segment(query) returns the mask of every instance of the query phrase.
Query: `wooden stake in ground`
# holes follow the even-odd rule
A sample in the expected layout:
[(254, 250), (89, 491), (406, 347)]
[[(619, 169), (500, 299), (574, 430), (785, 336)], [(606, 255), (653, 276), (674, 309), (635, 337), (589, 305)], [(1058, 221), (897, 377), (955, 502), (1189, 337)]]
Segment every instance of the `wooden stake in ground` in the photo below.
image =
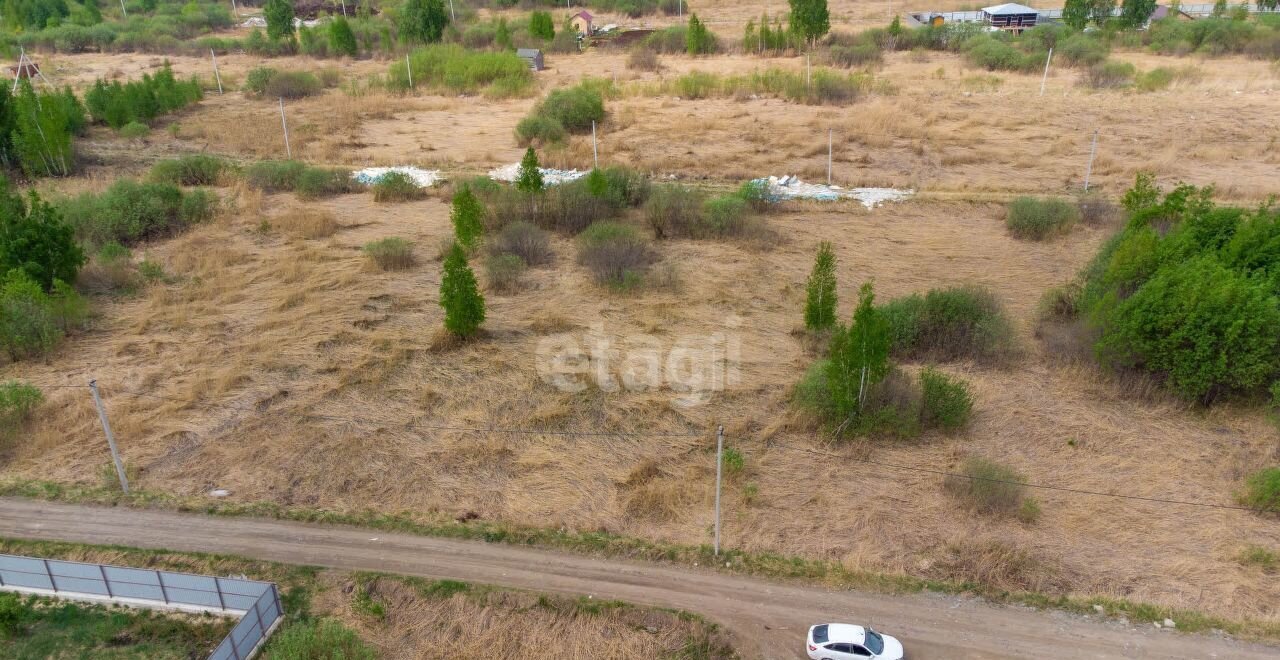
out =
[(1045, 91), (1045, 87), (1052, 57), (1053, 52), (1053, 48), (1051, 47), (1048, 52), (1040, 90), (1040, 96), (1043, 96)]
[(1086, 171), (1084, 182), (1084, 191), (1087, 192), (1089, 188), (1092, 166), (1096, 153), (1096, 151), (1099, 129), (1095, 129), (1091, 147), (1090, 155)]
[(593, 159), (595, 169), (599, 169), (598, 156), (597, 135), (596, 130), (596, 124), (595, 120), (592, 120), (592, 130), (593, 152)]
[(406, 67), (408, 82), (410, 89), (413, 89), (412, 71), (411, 68), (410, 57), (407, 53), (405, 57), (406, 61)]
[(720, 521), (721, 481), (722, 464), (723, 442), (723, 425), (719, 425), (717, 431), (717, 455), (716, 480), (714, 538), (714, 555), (718, 556), (720, 544)]
[(827, 184), (829, 187), (832, 183), (832, 153), (833, 149), (832, 144), (832, 129), (829, 128), (828, 133), (828, 157), (827, 180)]
[(279, 97), (279, 105), (285, 144), (286, 146), (287, 157), (290, 161), (292, 158), (287, 126), (282, 97)]
[(238, 11), (238, 7), (236, 1), (237, 0), (231, 0), (231, 3), (233, 7), (233, 13), (238, 19), (239, 17)]
[(95, 380), (90, 380), (89, 387), (107, 440), (114, 464), (124, 494), (130, 494), (129, 486), (123, 463), (121, 458), (103, 406)]
[(217, 83), (219, 94), (224, 94), (216, 59), (216, 55), (212, 47), (210, 50), (214, 72)]
[(123, 16), (127, 18), (127, 10), (125, 6), (124, 0), (120, 0), (120, 4), (122, 9), (122, 12)]

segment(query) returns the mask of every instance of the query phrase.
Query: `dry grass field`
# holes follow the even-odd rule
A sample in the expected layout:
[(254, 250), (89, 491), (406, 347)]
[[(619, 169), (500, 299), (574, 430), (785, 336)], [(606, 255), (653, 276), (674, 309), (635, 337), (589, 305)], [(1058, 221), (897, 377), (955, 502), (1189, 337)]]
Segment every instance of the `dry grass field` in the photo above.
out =
[[(836, 560), (852, 567), (1076, 594), (1100, 594), (1280, 623), (1280, 581), (1236, 560), (1247, 544), (1280, 549), (1280, 526), (1248, 513), (1045, 491), (1036, 493), (1044, 514), (1033, 524), (974, 516), (943, 493), (939, 476), (869, 465), (860, 459), (945, 470), (976, 454), (1014, 466), (1032, 482), (1112, 493), (1230, 505), (1242, 476), (1280, 458), (1276, 429), (1258, 411), (1225, 407), (1205, 412), (1116, 382), (1093, 367), (1058, 359), (1034, 336), (1036, 305), (1045, 290), (1073, 278), (1114, 227), (1082, 227), (1050, 243), (1027, 243), (1006, 234), (1001, 201), (1018, 193), (1065, 194), (1081, 185), (1093, 130), (1101, 130), (1092, 183), (1117, 197), (1141, 170), (1153, 170), (1160, 181), (1216, 185), (1222, 199), (1251, 205), (1280, 190), (1275, 116), (1280, 110), (1280, 75), (1264, 62), (1232, 58), (1201, 60), (1119, 53), (1140, 67), (1196, 67), (1203, 75), (1160, 92), (1091, 91), (1077, 85), (1077, 71), (1057, 68), (1041, 98), (1038, 76), (977, 71), (949, 54), (893, 54), (874, 75), (890, 87), (846, 107), (804, 106), (773, 99), (684, 100), (647, 93), (655, 79), (694, 70), (741, 74), (766, 65), (802, 71), (804, 59), (664, 57), (660, 74), (628, 72), (623, 53), (552, 57), (539, 82), (543, 91), (587, 76), (616, 77), (621, 91), (600, 131), (601, 159), (659, 175), (729, 186), (768, 173), (825, 177), (827, 128), (834, 132), (836, 183), (912, 188), (916, 198), (869, 211), (856, 204), (789, 203), (766, 217), (777, 244), (674, 240), (658, 246), (679, 284), (622, 296), (598, 287), (574, 261), (572, 240), (555, 237), (553, 265), (530, 270), (522, 292), (488, 296), (484, 339), (447, 351), (439, 347), (439, 245), (453, 233), (444, 194), (405, 204), (376, 204), (367, 192), (311, 202), (236, 185), (220, 189), (228, 208), (215, 220), (144, 250), (176, 278), (132, 297), (95, 299), (93, 328), (66, 341), (50, 361), (0, 365), (0, 378), (69, 386), (100, 379), (114, 429), (137, 488), (195, 496), (223, 487), (237, 500), (429, 516), (466, 514), (520, 524), (594, 530), (689, 544), (710, 543), (716, 424), (746, 460), (725, 482), (725, 546)], [(863, 281), (874, 280), (880, 299), (966, 282), (990, 286), (1015, 318), (1022, 350), (1007, 366), (945, 365), (973, 383), (977, 399), (973, 423), (960, 435), (832, 447), (790, 405), (791, 390), (814, 356), (798, 337), (805, 282), (818, 242), (836, 244), (843, 318)], [(520, 158), (512, 131), (537, 98), (492, 101), (481, 98), (334, 91), (287, 104), (294, 157), (332, 166), (414, 164), (473, 174)], [(602, 336), (622, 348), (642, 335), (667, 346), (724, 332), (736, 345), (740, 379), (699, 406), (677, 406), (671, 390), (561, 392), (537, 375), (539, 342), (562, 333)], [(133, 143), (98, 128), (86, 150), (98, 159), (81, 178), (40, 183), (45, 192), (98, 188), (170, 154), (207, 151), (245, 161), (284, 157), (277, 104), (231, 92), (204, 101)], [(27, 436), (0, 449), (0, 477), (99, 484), (108, 460), (93, 404), (85, 390), (51, 389)], [(139, 76), (162, 59), (137, 55), (48, 56), (59, 81), (85, 86), (97, 76)], [(390, 235), (414, 241), (418, 266), (385, 273), (370, 266), (359, 247)], [(386, 71), (387, 61), (318, 63), (300, 58), (271, 63), (280, 68), (337, 67), (348, 82)], [(629, 433), (699, 433), (697, 437), (517, 435), (465, 430), (490, 427)], [(545, 160), (561, 165), (590, 166), (591, 142), (580, 137)], [(832, 15), (870, 21), (889, 11), (888, 3), (835, 3)], [(259, 59), (233, 54), (220, 59), (225, 82), (239, 81)], [(711, 1), (709, 20), (745, 20), (754, 10)], [(174, 57), (177, 73), (209, 75), (207, 60)], [(795, 449), (836, 452), (838, 460)]]

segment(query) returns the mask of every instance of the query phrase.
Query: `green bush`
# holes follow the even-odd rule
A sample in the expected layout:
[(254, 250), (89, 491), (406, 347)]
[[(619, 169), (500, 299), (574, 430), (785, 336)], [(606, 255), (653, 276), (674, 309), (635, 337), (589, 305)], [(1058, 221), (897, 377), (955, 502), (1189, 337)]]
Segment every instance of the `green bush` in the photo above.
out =
[(1089, 67), (1085, 77), (1085, 83), (1090, 87), (1097, 89), (1109, 89), (1127, 87), (1133, 83), (1136, 73), (1136, 69), (1132, 63), (1108, 60)]
[(264, 652), (265, 660), (374, 660), (376, 656), (374, 650), (365, 644), (354, 631), (350, 630), (334, 619), (297, 621), (285, 627), (272, 637)]
[(148, 125), (158, 116), (176, 111), (202, 99), (203, 93), (198, 80), (194, 77), (187, 81), (178, 81), (166, 60), (164, 67), (154, 75), (144, 74), (140, 80), (123, 83), (117, 81), (107, 82), (99, 78), (85, 94), (85, 105), (95, 121), (120, 129), (134, 123)]
[(1044, 240), (1052, 236), (1066, 233), (1079, 219), (1080, 213), (1078, 208), (1067, 201), (1055, 198), (1019, 197), (1009, 204), (1006, 217), (1006, 225), (1012, 235), (1018, 238), (1034, 240)]
[(982, 362), (999, 362), (1005, 360), (1016, 350), (1012, 325), (1001, 304), (990, 290), (976, 286), (929, 290), (924, 296), (914, 294), (892, 300), (881, 308), (889, 324), (893, 350), (896, 355), (908, 358), (930, 358), (943, 361), (973, 359)]
[(1000, 515), (1018, 515), (1026, 506), (1027, 497), (1024, 477), (1013, 469), (990, 460), (978, 457), (971, 457), (964, 462), (956, 475), (949, 475), (944, 481), (944, 490), (970, 508), (981, 514)]
[(1245, 506), (1273, 513), (1280, 513), (1280, 467), (1274, 467), (1258, 471), (1247, 478), (1244, 491), (1239, 498), (1240, 503)]
[(312, 167), (308, 166), (299, 172), (295, 181), (293, 189), (300, 199), (316, 199), (354, 192), (360, 188), (354, 181), (349, 170)]
[(735, 195), (723, 195), (707, 199), (703, 205), (702, 222), (696, 225), (695, 238), (736, 236), (741, 234), (748, 223), (750, 210), (746, 201)]
[(687, 46), (687, 25), (678, 25), (659, 29), (648, 35), (642, 43), (643, 47), (657, 53), (666, 54), (682, 54), (686, 52)]
[(17, 429), (22, 423), (26, 421), (32, 411), (42, 403), (44, 399), (42, 392), (37, 388), (31, 385), (17, 381), (0, 382), (0, 429)]
[(484, 297), (479, 292), (474, 274), (468, 264), (462, 246), (454, 242), (449, 249), (443, 265), (443, 275), (441, 281), (439, 302), (445, 312), (444, 324), (447, 331), (456, 337), (467, 338), (476, 334), (486, 317)]
[(315, 75), (309, 72), (295, 71), (281, 71), (268, 67), (259, 67), (249, 71), (244, 82), (244, 90), (254, 96), (266, 98), (277, 98), (294, 99), (307, 97), (317, 94), (323, 90), (324, 86), (321, 80)]
[(693, 236), (702, 223), (703, 203), (703, 194), (696, 189), (679, 184), (661, 184), (654, 187), (644, 206), (645, 218), (656, 239)]
[(14, 269), (8, 272), (0, 282), (0, 347), (12, 361), (44, 356), (53, 350), (67, 331), (81, 326), (87, 316), (87, 306), (83, 299), (66, 284), (55, 280), (52, 293), (46, 293), (43, 288), (23, 271)]
[(850, 46), (831, 45), (829, 53), (831, 60), (836, 65), (846, 67), (864, 67), (878, 65), (883, 62), (883, 52), (877, 43), (862, 43)]
[(1172, 69), (1165, 67), (1158, 67), (1150, 71), (1138, 75), (1135, 80), (1135, 86), (1139, 91), (1146, 92), (1160, 91), (1169, 87), (1177, 75)]
[(587, 268), (598, 283), (614, 288), (629, 288), (642, 281), (644, 273), (657, 258), (646, 240), (631, 226), (613, 222), (595, 222), (579, 235), (578, 261)]
[(367, 243), (363, 248), (364, 253), (381, 269), (385, 271), (409, 269), (416, 264), (411, 242), (405, 239), (397, 237), (391, 237)]
[(963, 428), (968, 423), (972, 410), (973, 398), (968, 383), (926, 366), (920, 373), (921, 399), (921, 423), (926, 428), (936, 428), (949, 432)]
[(1109, 48), (1101, 41), (1085, 34), (1075, 34), (1063, 41), (1058, 47), (1056, 53), (1063, 63), (1069, 66), (1079, 66), (1090, 67), (1105, 61), (1109, 54)]
[(206, 220), (213, 215), (217, 197), (204, 189), (185, 192), (173, 184), (141, 182), (122, 178), (102, 193), (85, 193), (77, 197), (59, 201), (57, 206), (80, 239), (96, 246), (113, 241), (125, 245), (172, 235), (192, 224)]
[(491, 289), (501, 292), (514, 292), (520, 288), (521, 278), (527, 267), (525, 261), (516, 254), (491, 254), (485, 263), (488, 282)]
[(521, 145), (527, 145), (535, 139), (545, 142), (558, 142), (563, 140), (567, 133), (589, 132), (594, 122), (602, 121), (604, 114), (604, 106), (601, 93), (584, 83), (574, 87), (554, 90), (517, 125), (516, 136)]
[(20, 594), (11, 592), (0, 592), (0, 641), (17, 637), (22, 634), (30, 617), (32, 610), (24, 605)]
[(29, 80), (23, 79), (19, 85), (17, 96), (11, 96), (8, 87), (0, 92), (0, 162), (17, 165), (28, 178), (44, 176), (67, 176), (75, 169), (76, 161), (72, 137), (83, 133), (85, 126), (84, 109), (69, 88), (61, 92), (48, 92), (36, 93)]
[(212, 186), (218, 183), (222, 175), (232, 169), (232, 165), (221, 157), (199, 154), (159, 161), (151, 168), (147, 179), (152, 182), (188, 186)]
[(535, 266), (549, 263), (553, 257), (548, 234), (536, 226), (526, 222), (513, 222), (502, 228), (494, 237), (489, 246), (490, 253), (496, 255), (505, 254), (517, 256), (527, 265)]
[(974, 65), (991, 71), (1000, 70), (1029, 72), (1043, 66), (1048, 53), (1035, 52), (1028, 54), (1000, 38), (985, 35), (970, 39), (965, 43), (964, 48), (967, 59)]
[[(534, 89), (534, 79), (527, 63), (511, 51), (483, 52), (469, 51), (456, 44), (428, 46), (414, 50), (410, 56), (414, 89), (433, 89), (461, 93), (482, 93), (489, 97), (525, 96)], [(387, 81), (388, 88), (397, 91), (409, 91), (409, 72), (404, 61), (397, 61), (390, 66)]]
[(245, 171), (245, 180), (251, 186), (269, 193), (295, 190), (299, 176), (308, 168), (303, 162), (291, 161), (260, 161), (249, 166)]
[(418, 186), (414, 180), (405, 173), (392, 171), (381, 176), (372, 186), (374, 202), (403, 202), (421, 199), (426, 196), (426, 191)]

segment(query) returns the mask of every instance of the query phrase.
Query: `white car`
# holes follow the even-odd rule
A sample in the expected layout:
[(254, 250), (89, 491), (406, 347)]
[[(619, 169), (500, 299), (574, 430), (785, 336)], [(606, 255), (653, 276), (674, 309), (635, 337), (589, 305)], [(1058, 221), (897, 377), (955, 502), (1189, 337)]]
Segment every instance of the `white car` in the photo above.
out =
[(902, 660), (904, 656), (903, 646), (896, 638), (876, 632), (869, 627), (847, 624), (832, 623), (812, 626), (809, 630), (806, 647), (808, 656), (811, 660), (861, 660), (869, 658), (876, 660)]

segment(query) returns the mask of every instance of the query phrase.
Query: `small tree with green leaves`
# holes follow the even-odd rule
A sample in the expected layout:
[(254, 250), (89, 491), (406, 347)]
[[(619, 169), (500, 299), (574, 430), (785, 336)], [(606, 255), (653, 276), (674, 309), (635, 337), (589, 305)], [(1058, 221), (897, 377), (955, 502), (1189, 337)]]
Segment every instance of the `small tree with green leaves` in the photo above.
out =
[(350, 24), (345, 17), (339, 16), (333, 19), (329, 26), (329, 39), (331, 48), (335, 54), (351, 57), (357, 57), (359, 53), (357, 41)]
[(498, 49), (508, 51), (513, 48), (512, 38), (512, 34), (505, 18), (499, 17), (495, 31), (494, 44)]
[(891, 344), (888, 322), (874, 304), (873, 284), (865, 283), (859, 292), (859, 303), (849, 328), (838, 327), (832, 337), (826, 375), (831, 399), (831, 408), (843, 420), (837, 430), (837, 435), (854, 422), (861, 411), (868, 391), (889, 373), (890, 366), (888, 358)]
[(435, 43), (441, 40), (443, 32), (450, 21), (442, 0), (407, 0), (401, 10), (400, 19), (398, 26), (401, 38), (410, 43)]
[(267, 0), (263, 7), (263, 15), (267, 25), (267, 35), (272, 41), (287, 40), (293, 40), (295, 33), (294, 19), (295, 15), (293, 5), (290, 0)]
[(824, 241), (820, 243), (813, 268), (807, 283), (804, 316), (805, 325), (808, 330), (815, 332), (830, 330), (836, 323), (837, 294), (836, 261), (831, 242)]
[(545, 184), (540, 169), (539, 160), (533, 147), (529, 147), (521, 160), (515, 185), (517, 190), (530, 194), (538, 194), (544, 190)]
[(483, 205), (468, 186), (463, 186), (453, 197), (452, 202), (451, 219), (457, 241), (463, 247), (468, 250), (474, 249), (483, 231), (483, 226), (482, 222), (485, 212)]
[(696, 14), (691, 14), (686, 32), (686, 52), (691, 55), (708, 54), (715, 51), (715, 38), (706, 27), (704, 23), (699, 20)]
[(1133, 29), (1139, 28), (1145, 24), (1150, 18), (1156, 9), (1157, 5), (1156, 0), (1122, 0), (1121, 9), (1121, 20), (1126, 27)]
[(529, 33), (533, 36), (546, 41), (552, 40), (555, 35), (555, 30), (553, 21), (549, 12), (543, 11), (533, 11), (530, 17), (529, 28)]
[(82, 250), (75, 241), (73, 229), (51, 205), (42, 201), (36, 191), (30, 191), (30, 205), (24, 203), (20, 195), (10, 191), (7, 179), (0, 175), (0, 231), (0, 274), (16, 269), (23, 271), (46, 291), (53, 291), (54, 281), (74, 282), (80, 268), (86, 260)]
[(1116, 0), (1089, 0), (1090, 8), (1089, 14), (1091, 19), (1098, 25), (1102, 25), (1111, 18), (1112, 13), (1115, 8)]
[(789, 0), (790, 10), (790, 31), (812, 45), (830, 30), (830, 17), (826, 0)]
[(449, 332), (458, 337), (465, 338), (473, 336), (485, 319), (485, 301), (478, 289), (476, 277), (469, 266), (462, 246), (455, 242), (451, 247), (444, 262), (440, 293), (440, 303), (445, 311), (444, 325)]
[(1062, 22), (1072, 28), (1078, 30), (1083, 30), (1089, 22), (1090, 5), (1089, 0), (1066, 0), (1065, 4), (1062, 11)]

